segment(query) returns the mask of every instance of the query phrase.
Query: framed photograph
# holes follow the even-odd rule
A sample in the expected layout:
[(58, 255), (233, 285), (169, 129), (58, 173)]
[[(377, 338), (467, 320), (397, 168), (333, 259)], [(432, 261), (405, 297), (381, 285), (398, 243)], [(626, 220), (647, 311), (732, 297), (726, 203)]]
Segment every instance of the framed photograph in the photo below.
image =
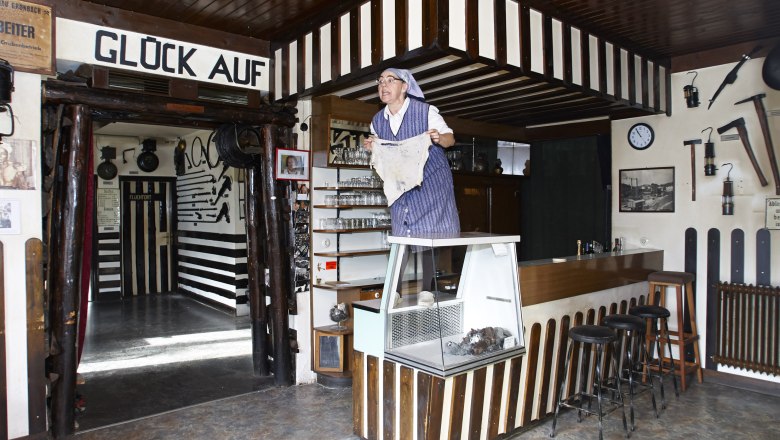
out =
[(16, 235), (21, 233), (21, 222), (20, 201), (18, 200), (0, 199), (0, 234), (7, 235)]
[(305, 181), (309, 180), (310, 169), (309, 162), (309, 151), (305, 150), (301, 150), (277, 148), (276, 151), (276, 166), (275, 164), (276, 179), (281, 180)]
[(324, 332), (315, 331), (315, 348), (314, 352), (315, 356), (315, 371), (325, 371), (340, 372), (344, 371), (344, 335), (340, 334), (332, 334)]
[(675, 212), (675, 184), (674, 167), (660, 167), (658, 168), (626, 169), (619, 170), (619, 212)]

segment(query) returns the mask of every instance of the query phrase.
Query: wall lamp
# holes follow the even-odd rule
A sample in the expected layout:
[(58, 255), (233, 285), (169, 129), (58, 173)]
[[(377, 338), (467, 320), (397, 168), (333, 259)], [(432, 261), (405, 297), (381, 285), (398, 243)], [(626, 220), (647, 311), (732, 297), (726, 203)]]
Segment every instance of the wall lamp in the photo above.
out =
[(730, 163), (726, 163), (721, 166), (724, 167), (729, 164), (730, 168), (727, 174), (727, 178), (723, 181), (722, 206), (722, 215), (734, 215), (734, 199), (733, 182), (730, 178), (730, 173), (734, 166)]

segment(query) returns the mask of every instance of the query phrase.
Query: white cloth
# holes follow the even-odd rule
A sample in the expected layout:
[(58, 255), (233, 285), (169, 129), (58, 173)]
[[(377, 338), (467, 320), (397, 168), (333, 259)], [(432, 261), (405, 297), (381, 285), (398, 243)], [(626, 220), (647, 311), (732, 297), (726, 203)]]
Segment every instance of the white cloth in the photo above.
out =
[(370, 163), (384, 182), (383, 188), (389, 207), (405, 192), (421, 184), (423, 180), (423, 170), (428, 157), (428, 151), (431, 144), (430, 135), (424, 133), (415, 137), (396, 142), (379, 139), (374, 139)]

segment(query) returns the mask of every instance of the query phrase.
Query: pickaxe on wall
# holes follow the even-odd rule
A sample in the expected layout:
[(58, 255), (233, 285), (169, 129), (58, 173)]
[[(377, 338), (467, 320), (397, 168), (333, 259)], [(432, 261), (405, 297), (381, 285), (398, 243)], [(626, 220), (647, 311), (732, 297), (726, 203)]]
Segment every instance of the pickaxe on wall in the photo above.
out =
[(721, 134), (733, 128), (736, 128), (739, 134), (741, 140), (755, 171), (757, 173), (761, 186), (767, 186), (768, 182), (761, 170), (751, 146), (749, 140), (745, 124), (744, 118), (741, 117), (717, 129), (718, 133)]
[(770, 167), (772, 172), (775, 184), (775, 194), (780, 196), (780, 172), (778, 168), (777, 158), (776, 158), (770, 131), (768, 125), (767, 115), (764, 106), (763, 99), (767, 94), (761, 93), (735, 103), (735, 105), (747, 102), (753, 102), (756, 110), (762, 131), (770, 163)]
[(216, 198), (213, 200), (212, 205), (216, 205), (219, 200), (223, 196), (226, 191), (232, 190), (232, 180), (230, 176), (225, 176), (225, 179), (217, 194)]

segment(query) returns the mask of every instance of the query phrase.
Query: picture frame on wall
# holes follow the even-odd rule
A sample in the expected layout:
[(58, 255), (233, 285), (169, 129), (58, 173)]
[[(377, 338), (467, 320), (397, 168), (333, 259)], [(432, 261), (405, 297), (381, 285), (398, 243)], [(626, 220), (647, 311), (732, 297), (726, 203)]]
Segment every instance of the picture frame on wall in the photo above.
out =
[(659, 167), (655, 168), (619, 169), (619, 212), (625, 212), (656, 213), (675, 212), (675, 176), (674, 167)]
[(345, 367), (344, 362), (344, 346), (345, 342), (343, 334), (338, 334), (320, 331), (315, 331), (315, 343), (314, 356), (315, 356), (314, 371), (343, 372)]
[(21, 206), (19, 200), (7, 199), (0, 199), (0, 234), (5, 235), (17, 235), (21, 233)]
[(275, 177), (277, 180), (308, 181), (310, 177), (309, 151), (305, 150), (301, 150), (277, 148), (275, 162)]

